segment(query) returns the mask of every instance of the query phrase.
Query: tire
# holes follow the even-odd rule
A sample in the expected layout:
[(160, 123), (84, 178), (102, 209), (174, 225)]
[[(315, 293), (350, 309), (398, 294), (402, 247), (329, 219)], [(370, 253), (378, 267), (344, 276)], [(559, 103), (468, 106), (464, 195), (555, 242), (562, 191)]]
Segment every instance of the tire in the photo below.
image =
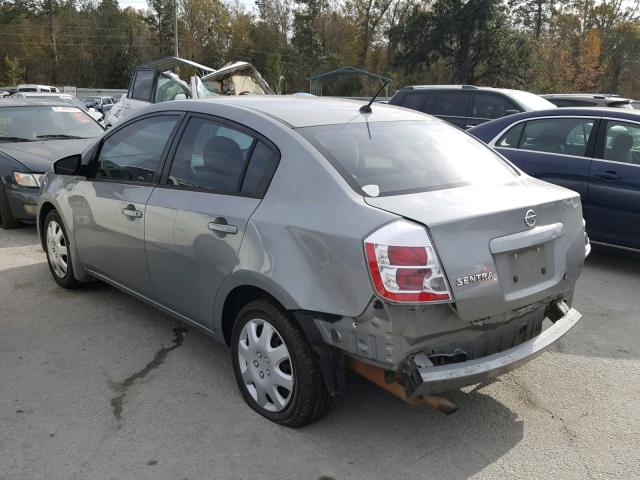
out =
[(239, 313), (235, 321), (232, 334), (232, 360), (237, 384), (246, 403), (259, 414), (276, 423), (293, 428), (305, 426), (323, 417), (328, 411), (330, 404), (330, 398), (319, 367), (313, 352), (302, 330), (281, 306), (267, 299), (259, 299), (247, 304)]
[(21, 222), (15, 219), (12, 212), (4, 187), (0, 181), (0, 228), (5, 229), (5, 230), (18, 228), (21, 224)]
[(49, 268), (54, 279), (61, 287), (69, 289), (76, 288), (79, 284), (74, 275), (73, 267), (68, 236), (63, 223), (57, 211), (53, 210), (47, 214), (44, 224), (45, 248)]

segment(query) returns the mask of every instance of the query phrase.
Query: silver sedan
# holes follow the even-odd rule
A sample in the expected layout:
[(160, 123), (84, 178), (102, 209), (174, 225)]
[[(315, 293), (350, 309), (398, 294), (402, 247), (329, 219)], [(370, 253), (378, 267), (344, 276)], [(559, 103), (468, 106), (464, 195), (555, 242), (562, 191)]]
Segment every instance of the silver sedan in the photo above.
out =
[[(266, 96), (160, 103), (113, 129), (83, 153), (60, 159), (44, 178), (37, 222), (54, 280), (66, 289), (99, 278), (230, 345), (235, 374), (242, 397), (257, 413), (286, 426), (301, 426), (320, 418), (328, 409), (330, 397), (345, 390), (345, 364), (404, 398), (414, 400), (470, 384), (484, 382), (526, 362), (564, 335), (581, 317), (570, 305), (588, 247), (577, 193), (533, 179), (469, 135), (433, 117), (401, 108), (374, 104), (370, 112), (355, 101)], [(543, 329), (545, 318), (554, 324)]]

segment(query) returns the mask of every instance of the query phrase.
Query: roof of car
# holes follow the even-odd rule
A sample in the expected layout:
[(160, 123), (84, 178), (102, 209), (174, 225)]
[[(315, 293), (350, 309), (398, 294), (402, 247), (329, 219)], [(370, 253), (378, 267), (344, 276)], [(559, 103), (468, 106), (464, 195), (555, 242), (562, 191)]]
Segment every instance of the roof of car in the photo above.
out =
[(513, 119), (534, 117), (557, 116), (597, 116), (627, 118), (636, 121), (640, 121), (640, 111), (622, 109), (618, 108), (600, 107), (563, 107), (563, 108), (525, 112), (501, 118), (503, 119)]
[(58, 101), (49, 99), (37, 100), (18, 100), (9, 98), (0, 101), (0, 107), (18, 107), (27, 106), (31, 107), (36, 106), (60, 106), (78, 108), (68, 103), (63, 101)]
[(361, 114), (358, 109), (366, 102), (355, 100), (321, 97), (291, 96), (245, 95), (247, 96), (226, 96), (204, 99), (157, 103), (153, 110), (166, 110), (171, 109), (190, 110), (197, 105), (199, 110), (206, 110), (219, 103), (230, 105), (247, 110), (251, 110), (262, 113), (278, 120), (294, 128), (310, 126), (375, 121), (424, 120), (427, 116), (419, 112), (399, 107), (376, 103), (372, 104), (372, 114)]
[(521, 91), (519, 90), (486, 86), (464, 85), (448, 85), (444, 84), (442, 85), (414, 85), (402, 87), (400, 90), (431, 90), (429, 89), (438, 90), (464, 90), (475, 91), (473, 90), (482, 91), (494, 91), (506, 93), (514, 91)]
[(33, 97), (53, 97), (51, 96), (60, 97), (72, 97), (73, 95), (69, 93), (57, 92), (16, 92), (17, 98), (20, 98), (24, 96)]
[(554, 109), (524, 112), (499, 118), (472, 128), (470, 132), (476, 135), (485, 135), (491, 132), (497, 132), (521, 120), (550, 117), (558, 116), (561, 117), (603, 117), (640, 122), (640, 111), (636, 110), (604, 107), (566, 107)]
[(576, 99), (583, 99), (588, 100), (588, 99), (609, 101), (617, 103), (620, 102), (630, 102), (631, 99), (623, 97), (619, 95), (599, 94), (542, 94), (541, 97), (548, 99), (565, 99), (569, 100)]

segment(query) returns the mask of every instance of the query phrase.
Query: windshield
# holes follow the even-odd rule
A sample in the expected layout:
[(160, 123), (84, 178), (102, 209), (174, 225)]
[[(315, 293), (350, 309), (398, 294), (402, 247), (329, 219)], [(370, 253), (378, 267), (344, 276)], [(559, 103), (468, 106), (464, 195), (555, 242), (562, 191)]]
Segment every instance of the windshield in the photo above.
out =
[(544, 98), (532, 93), (518, 90), (509, 90), (509, 96), (511, 97), (517, 102), (527, 111), (544, 110), (557, 108), (555, 104)]
[(382, 122), (343, 124), (300, 128), (296, 130), (320, 151), (358, 192), (371, 196), (391, 195), (448, 188), (478, 183), (504, 183), (519, 174), (492, 150), (468, 134), (437, 119), (426, 119), (419, 121)]
[(70, 106), (21, 106), (19, 107), (6, 107), (0, 108), (0, 141), (26, 141), (45, 140), (65, 138), (90, 138), (100, 136), (104, 131), (90, 116), (78, 108)]

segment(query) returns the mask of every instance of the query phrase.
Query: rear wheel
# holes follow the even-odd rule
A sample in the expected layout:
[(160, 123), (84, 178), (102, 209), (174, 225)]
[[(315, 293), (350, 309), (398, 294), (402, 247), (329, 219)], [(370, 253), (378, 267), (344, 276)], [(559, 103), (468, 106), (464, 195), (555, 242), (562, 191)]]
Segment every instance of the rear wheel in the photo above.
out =
[(77, 287), (78, 283), (74, 275), (69, 243), (67, 234), (62, 221), (57, 211), (53, 210), (46, 217), (44, 224), (46, 255), (50, 270), (55, 281), (61, 286), (65, 288), (72, 288)]
[(327, 413), (329, 406), (329, 396), (314, 354), (301, 329), (279, 305), (264, 298), (250, 303), (241, 310), (235, 322), (232, 337), (232, 357), (235, 376), (243, 398), (250, 407), (265, 417), (279, 424), (291, 427), (300, 427), (316, 421)]
[(18, 227), (22, 224), (14, 218), (4, 187), (0, 181), (0, 227), (3, 229), (13, 229)]

